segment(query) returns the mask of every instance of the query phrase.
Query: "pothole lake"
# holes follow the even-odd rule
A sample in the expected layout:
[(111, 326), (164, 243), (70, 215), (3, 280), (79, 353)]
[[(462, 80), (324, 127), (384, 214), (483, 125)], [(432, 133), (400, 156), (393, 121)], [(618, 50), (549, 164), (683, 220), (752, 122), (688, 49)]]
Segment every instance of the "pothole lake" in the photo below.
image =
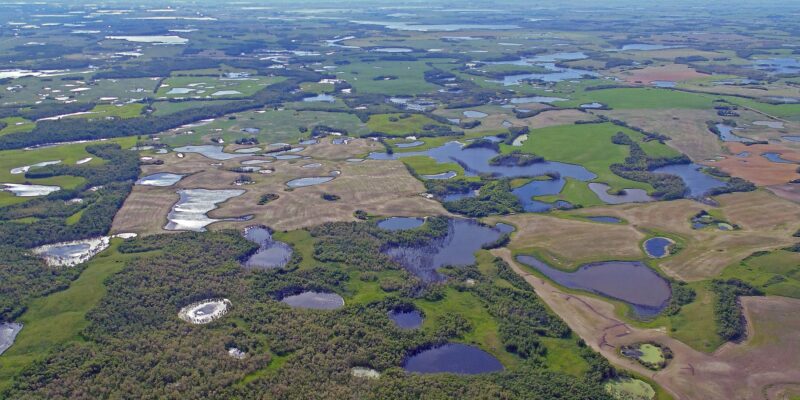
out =
[(425, 374), (438, 373), (471, 374), (480, 374), (501, 371), (505, 368), (494, 356), (476, 347), (459, 343), (448, 343), (424, 349), (406, 358), (402, 367), (409, 372)]

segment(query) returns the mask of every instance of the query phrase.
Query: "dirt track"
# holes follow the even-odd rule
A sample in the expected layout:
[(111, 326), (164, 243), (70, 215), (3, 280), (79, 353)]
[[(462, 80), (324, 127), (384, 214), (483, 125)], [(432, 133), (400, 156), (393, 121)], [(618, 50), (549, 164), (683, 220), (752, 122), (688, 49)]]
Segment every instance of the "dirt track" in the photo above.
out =
[[(766, 396), (780, 394), (792, 389), (795, 383), (800, 383), (800, 358), (797, 353), (800, 348), (800, 318), (795, 311), (800, 308), (800, 300), (778, 297), (747, 297), (741, 299), (749, 325), (748, 340), (739, 344), (728, 343), (711, 354), (700, 353), (658, 329), (643, 329), (632, 327), (615, 317), (613, 305), (595, 297), (568, 294), (549, 283), (523, 270), (513, 259), (509, 249), (493, 249), (493, 254), (502, 258), (533, 287), (539, 296), (582, 338), (593, 348), (599, 351), (615, 365), (650, 377), (677, 399), (733, 399), (737, 400), (774, 399)], [(656, 372), (648, 370), (637, 363), (618, 354), (617, 347), (646, 340), (653, 340), (671, 347), (675, 357), (665, 370)]]

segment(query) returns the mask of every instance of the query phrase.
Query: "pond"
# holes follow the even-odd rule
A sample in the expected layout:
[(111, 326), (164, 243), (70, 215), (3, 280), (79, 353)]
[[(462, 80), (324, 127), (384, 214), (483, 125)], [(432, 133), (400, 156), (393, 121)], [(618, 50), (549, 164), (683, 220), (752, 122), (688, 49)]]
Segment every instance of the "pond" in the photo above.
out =
[(151, 35), (149, 36), (107, 36), (104, 38), (111, 40), (121, 40), (138, 43), (149, 43), (161, 45), (176, 45), (188, 43), (188, 39), (174, 35)]
[(423, 225), (425, 221), (423, 218), (411, 217), (389, 217), (391, 218), (384, 219), (378, 222), (377, 226), (382, 229), (391, 231), (406, 230), (415, 228), (419, 227)]
[(563, 101), (567, 101), (569, 99), (557, 97), (539, 96), (532, 96), (530, 97), (513, 98), (509, 101), (513, 104), (540, 103), (550, 103)]
[(286, 183), (289, 187), (293, 188), (297, 188), (315, 185), (325, 183), (330, 181), (335, 178), (332, 176), (326, 176), (322, 177), (307, 177), (294, 179)]
[(768, 58), (756, 60), (754, 63), (754, 68), (763, 71), (774, 74), (797, 74), (800, 70), (800, 61), (795, 58), (789, 58), (778, 57), (774, 58)]
[(444, 173), (420, 175), (424, 179), (436, 180), (440, 180), (451, 179), (457, 176), (457, 173), (454, 171), (453, 171), (442, 172)]
[(733, 142), (750, 143), (754, 142), (754, 140), (736, 135), (732, 132), (736, 129), (735, 127), (720, 123), (715, 125), (717, 130), (719, 131), (719, 137), (722, 141), (729, 142)]
[(753, 125), (762, 126), (764, 126), (775, 129), (783, 129), (784, 127), (784, 123), (779, 121), (755, 121), (754, 120)]
[(410, 372), (426, 374), (436, 373), (473, 374), (478, 374), (502, 371), (504, 368), (500, 361), (490, 354), (476, 347), (459, 343), (448, 343), (425, 349), (407, 358), (403, 364), (403, 368)]
[(323, 102), (334, 103), (336, 99), (334, 96), (327, 94), (318, 94), (318, 95), (310, 97), (303, 98), (303, 102)]
[(604, 107), (604, 104), (597, 102), (594, 102), (590, 103), (586, 103), (582, 104), (579, 106), (580, 108), (589, 109), (599, 109)]
[(393, 321), (398, 328), (407, 330), (416, 329), (420, 327), (423, 322), (423, 318), (421, 313), (417, 310), (393, 310), (388, 313), (389, 318)]
[(622, 45), (619, 49), (611, 50), (612, 51), (646, 51), (661, 50), (677, 48), (682, 46), (666, 45), (656, 44), (634, 43)]
[(58, 186), (26, 184), (3, 183), (3, 188), (0, 190), (9, 192), (19, 197), (29, 197), (44, 196), (62, 189)]
[(563, 67), (559, 67), (554, 63), (542, 63), (538, 65), (544, 68), (549, 72), (541, 73), (517, 74), (504, 76), (501, 82), (504, 86), (510, 86), (517, 85), (524, 81), (540, 81), (548, 83), (555, 83), (570, 80), (575, 80), (582, 79), (586, 77), (596, 77), (601, 76), (596, 72), (587, 70)]
[(675, 81), (663, 80), (655, 80), (650, 82), (651, 85), (660, 88), (673, 88), (677, 86), (677, 82)]
[(23, 325), (18, 323), (11, 323), (5, 322), (0, 324), (0, 354), (3, 354), (6, 350), (12, 346), (17, 335), (22, 329)]
[(726, 186), (726, 182), (702, 172), (702, 166), (694, 163), (688, 164), (680, 164), (664, 166), (650, 172), (676, 175), (682, 178), (688, 189), (688, 196), (695, 198), (701, 197), (713, 188)]
[(584, 181), (594, 179), (596, 175), (579, 165), (549, 161), (523, 166), (498, 166), (490, 165), (490, 160), (499, 154), (490, 148), (470, 148), (464, 149), (462, 143), (453, 141), (440, 146), (424, 151), (385, 153), (370, 153), (369, 158), (380, 160), (392, 160), (404, 157), (424, 155), (433, 158), (438, 163), (447, 163), (456, 162), (464, 168), (466, 176), (476, 176), (480, 174), (486, 174), (504, 177), (532, 177), (544, 175), (548, 172), (557, 172), (563, 177), (569, 177)]
[(172, 208), (167, 216), (168, 222), (164, 228), (167, 230), (178, 230), (205, 231), (205, 227), (210, 224), (221, 220), (207, 217), (207, 213), (217, 208), (217, 204), (224, 202), (231, 198), (244, 194), (245, 190), (234, 189), (224, 190), (192, 189), (184, 189), (177, 192), (180, 197), (178, 201)]
[(556, 269), (531, 256), (521, 255), (516, 258), (519, 262), (535, 269), (560, 285), (568, 288), (585, 290), (625, 302), (631, 306), (637, 316), (642, 317), (651, 317), (656, 315), (667, 305), (671, 295), (670, 283), (640, 261), (610, 261), (586, 264), (580, 267), (574, 272), (568, 272)]
[(238, 149), (233, 152), (237, 153), (244, 154), (249, 154), (256, 153), (262, 150), (260, 147), (247, 147), (249, 148), (244, 148)]
[(645, 190), (639, 189), (624, 189), (624, 192), (620, 194), (612, 194), (607, 191), (611, 188), (609, 186), (603, 183), (599, 183), (593, 182), (588, 185), (591, 190), (597, 195), (600, 200), (608, 204), (619, 204), (641, 202), (650, 202), (655, 200), (653, 197), (649, 196)]
[(797, 163), (797, 162), (783, 158), (781, 154), (776, 152), (766, 152), (761, 154), (761, 156), (767, 159), (772, 162), (777, 163), (789, 163), (793, 164)]
[(248, 156), (245, 154), (237, 154), (227, 153), (223, 151), (223, 146), (207, 145), (191, 145), (180, 147), (174, 149), (175, 152), (186, 153), (198, 153), (208, 158), (216, 160), (225, 160)]
[(292, 247), (285, 243), (273, 240), (269, 228), (262, 226), (252, 226), (244, 229), (244, 235), (246, 239), (260, 246), (258, 250), (246, 260), (243, 264), (246, 269), (266, 269), (281, 268), (285, 266), (291, 258), (293, 252)]
[(557, 206), (556, 204), (532, 199), (537, 196), (555, 195), (561, 192), (566, 182), (562, 177), (557, 179), (534, 180), (511, 191), (519, 200), (522, 205), (525, 212), (545, 212)]
[(622, 219), (618, 218), (619, 217), (607, 216), (588, 216), (586, 218), (592, 221), (597, 222), (604, 223), (617, 224), (622, 223)]
[(413, 52), (413, 49), (409, 48), (395, 47), (382, 47), (373, 49), (371, 50), (375, 52), (392, 53), (404, 53)]
[(494, 242), (504, 234), (510, 232), (508, 225), (491, 227), (469, 219), (449, 219), (448, 224), (448, 231), (445, 236), (434, 240), (423, 246), (390, 246), (383, 250), (385, 254), (408, 270), (427, 282), (441, 281), (443, 277), (437, 272), (438, 268), (445, 266), (465, 266), (474, 264), (476, 259), (474, 253), (480, 249), (482, 245)]
[(27, 173), (30, 169), (35, 168), (42, 167), (50, 165), (55, 165), (61, 163), (61, 160), (54, 160), (52, 161), (46, 161), (11, 169), (10, 172), (12, 175), (19, 174), (23, 174)]
[(336, 293), (331, 293), (311, 291), (305, 291), (298, 294), (285, 297), (280, 301), (294, 308), (312, 309), (331, 310), (340, 308), (344, 306), (344, 299)]
[(181, 180), (185, 175), (179, 174), (168, 173), (158, 173), (150, 175), (143, 177), (136, 181), (136, 185), (151, 186), (166, 187), (171, 186), (175, 184)]
[(488, 114), (483, 112), (471, 110), (466, 110), (468, 111), (463, 111), (463, 115), (468, 118), (474, 118), (479, 119), (488, 116)]
[(219, 318), (227, 313), (232, 304), (228, 299), (208, 299), (183, 307), (179, 312), (178, 316), (185, 321), (194, 324), (207, 324)]
[(652, 258), (663, 258), (669, 254), (669, 248), (675, 243), (671, 239), (663, 237), (654, 237), (644, 242), (644, 248), (646, 253)]
[(800, 142), (800, 135), (785, 135), (787, 136), (782, 136), (782, 140), (783, 139), (794, 142)]
[(109, 237), (94, 238), (50, 244), (45, 245), (34, 248), (32, 252), (43, 257), (48, 265), (53, 266), (73, 266), (89, 260), (90, 258), (106, 249), (109, 245), (110, 241)]

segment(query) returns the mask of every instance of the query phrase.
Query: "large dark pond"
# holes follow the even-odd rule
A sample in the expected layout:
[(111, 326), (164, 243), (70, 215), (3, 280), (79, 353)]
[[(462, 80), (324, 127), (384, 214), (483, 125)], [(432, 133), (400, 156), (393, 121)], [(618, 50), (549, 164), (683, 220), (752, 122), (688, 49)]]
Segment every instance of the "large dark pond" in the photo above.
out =
[(709, 190), (713, 188), (725, 186), (725, 182), (710, 175), (706, 174), (701, 171), (702, 166), (694, 163), (689, 164), (684, 164), (670, 165), (653, 170), (654, 173), (663, 173), (675, 175), (681, 177), (688, 188), (688, 196), (696, 198), (705, 195)]
[(410, 372), (427, 374), (434, 373), (478, 374), (501, 371), (505, 368), (494, 356), (476, 347), (458, 343), (449, 343), (421, 351), (407, 358), (402, 367)]
[(649, 317), (658, 314), (667, 304), (671, 296), (671, 290), (668, 282), (643, 263), (636, 261), (613, 261), (594, 263), (584, 265), (574, 272), (566, 272), (552, 267), (532, 256), (521, 255), (517, 257), (518, 261), (535, 269), (559, 284), (568, 288), (585, 290), (620, 300), (632, 306), (635, 314), (641, 317)]
[(253, 226), (245, 229), (244, 233), (244, 237), (260, 246), (257, 252), (250, 256), (243, 264), (247, 269), (263, 269), (282, 268), (287, 264), (292, 255), (292, 248), (288, 244), (273, 240), (268, 228), (261, 226)]
[(392, 154), (382, 153), (371, 153), (368, 158), (382, 160), (397, 159), (403, 157), (424, 155), (435, 159), (437, 163), (445, 163), (456, 162), (463, 167), (467, 176), (475, 176), (479, 174), (487, 174), (505, 177), (532, 177), (544, 175), (548, 172), (557, 172), (563, 177), (569, 177), (584, 181), (594, 179), (596, 175), (579, 165), (549, 161), (523, 166), (498, 166), (490, 165), (489, 161), (499, 154), (490, 148), (470, 148), (464, 149), (462, 144), (454, 141), (425, 151), (409, 152), (396, 152)]
[(536, 180), (512, 190), (512, 192), (520, 201), (525, 212), (545, 212), (559, 205), (558, 204), (545, 202), (533, 199), (533, 197), (538, 196), (554, 195), (561, 192), (566, 182), (562, 177), (558, 179), (542, 180)]
[(510, 232), (514, 227), (500, 223), (495, 227), (484, 225), (474, 220), (464, 219), (451, 219), (448, 224), (448, 232), (444, 237), (434, 240), (426, 246), (413, 247), (407, 246), (395, 246), (384, 249), (385, 254), (425, 281), (429, 282), (443, 279), (436, 270), (444, 266), (464, 266), (474, 264), (475, 260), (474, 253), (480, 249), (482, 245), (494, 242), (504, 233)]

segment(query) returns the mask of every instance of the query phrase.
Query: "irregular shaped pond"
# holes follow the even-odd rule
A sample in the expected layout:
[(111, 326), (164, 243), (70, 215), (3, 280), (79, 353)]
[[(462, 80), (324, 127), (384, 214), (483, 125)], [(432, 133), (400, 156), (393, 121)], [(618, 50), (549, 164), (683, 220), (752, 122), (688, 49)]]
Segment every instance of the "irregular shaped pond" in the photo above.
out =
[(611, 194), (607, 191), (611, 188), (603, 183), (597, 183), (593, 182), (588, 185), (591, 190), (604, 202), (608, 204), (618, 204), (640, 202), (650, 202), (655, 200), (653, 197), (649, 196), (645, 190), (639, 189), (624, 189), (624, 194)]
[(777, 163), (789, 163), (794, 164), (797, 162), (790, 160), (784, 159), (781, 155), (780, 153), (772, 152), (765, 152), (767, 153), (762, 153), (761, 156), (767, 159), (772, 162)]
[(441, 173), (437, 174), (421, 175), (422, 179), (441, 180), (454, 178), (458, 174), (454, 171), (448, 171)]
[(392, 231), (402, 230), (406, 230), (416, 228), (422, 225), (426, 221), (422, 218), (410, 217), (391, 217), (380, 221), (377, 224), (377, 226), (382, 229)]
[(684, 164), (670, 165), (658, 168), (652, 171), (655, 173), (663, 173), (675, 175), (682, 178), (688, 189), (688, 196), (696, 198), (704, 195), (713, 188), (725, 186), (725, 182), (702, 172), (702, 166), (694, 163)]
[(501, 371), (505, 368), (494, 356), (476, 347), (458, 343), (449, 343), (423, 350), (407, 358), (402, 365), (404, 369), (411, 372), (426, 374), (435, 373), (478, 374)]
[(184, 189), (177, 192), (180, 196), (179, 200), (172, 208), (167, 217), (168, 221), (164, 229), (169, 230), (178, 230), (205, 231), (205, 227), (210, 224), (220, 220), (209, 218), (206, 214), (210, 211), (216, 209), (218, 204), (245, 193), (245, 190), (240, 190), (236, 189), (226, 190), (190, 189)]
[(423, 318), (421, 313), (417, 310), (393, 310), (388, 313), (389, 318), (393, 321), (398, 328), (407, 330), (420, 328), (423, 322)]
[(445, 236), (433, 240), (425, 246), (390, 246), (382, 251), (408, 270), (427, 282), (437, 281), (444, 278), (437, 272), (438, 268), (445, 266), (465, 266), (475, 263), (474, 253), (480, 249), (482, 245), (494, 242), (502, 236), (505, 228), (486, 226), (474, 220), (464, 219), (450, 219), (448, 223), (448, 230)]
[(158, 173), (146, 176), (136, 181), (136, 185), (165, 187), (174, 185), (182, 179), (185, 175), (180, 174), (166, 173)]
[(233, 154), (224, 152), (222, 146), (208, 145), (189, 145), (191, 146), (186, 146), (175, 148), (174, 151), (182, 153), (198, 153), (208, 158), (218, 160), (226, 160), (234, 158), (248, 156), (245, 154)]
[(663, 80), (657, 80), (649, 82), (651, 85), (660, 88), (673, 88), (677, 86), (677, 82), (673, 81)]
[(344, 299), (336, 293), (328, 293), (312, 291), (306, 291), (298, 294), (285, 297), (280, 301), (294, 308), (317, 309), (330, 310), (340, 308), (344, 306)]
[(754, 140), (736, 135), (733, 132), (735, 127), (720, 123), (715, 125), (717, 130), (719, 131), (719, 136), (722, 141), (731, 142), (751, 143), (755, 141)]
[(7, 349), (11, 347), (14, 342), (16, 336), (22, 329), (23, 325), (18, 323), (0, 323), (0, 354), (3, 354)]
[(52, 161), (46, 161), (11, 169), (10, 172), (12, 175), (17, 174), (24, 174), (28, 172), (31, 168), (35, 168), (42, 167), (50, 165), (55, 165), (61, 163), (61, 160), (54, 160)]
[(292, 255), (292, 248), (288, 244), (278, 241), (273, 240), (269, 229), (262, 226), (253, 226), (245, 229), (244, 234), (245, 238), (259, 245), (259, 249), (243, 263), (246, 269), (265, 269), (282, 268), (288, 263)]
[(602, 108), (605, 106), (601, 103), (597, 102), (593, 102), (591, 103), (586, 103), (582, 104), (579, 106), (580, 108), (589, 109), (597, 109)]
[(327, 94), (318, 94), (318, 95), (310, 97), (303, 98), (304, 103), (305, 102), (323, 102), (334, 103), (336, 99), (334, 96)]
[(62, 189), (58, 186), (39, 185), (29, 184), (22, 184), (4, 183), (2, 190), (13, 193), (15, 196), (22, 197), (29, 197), (44, 196)]
[(553, 203), (549, 203), (532, 199), (536, 196), (554, 195), (561, 192), (566, 182), (563, 178), (558, 179), (542, 180), (535, 180), (511, 191), (520, 201), (525, 212), (545, 212), (557, 206)]
[(312, 177), (298, 178), (287, 182), (287, 186), (292, 188), (296, 188), (310, 186), (324, 183), (332, 180), (335, 178), (332, 176), (325, 177)]
[(413, 141), (411, 142), (403, 143), (399, 143), (395, 144), (396, 147), (401, 148), (409, 148), (421, 146), (425, 143), (421, 141)]
[(652, 258), (660, 258), (664, 257), (669, 254), (669, 248), (674, 242), (670, 239), (663, 237), (654, 237), (644, 242), (644, 248), (647, 254)]
[(513, 104), (539, 103), (550, 103), (562, 101), (566, 101), (569, 99), (557, 97), (539, 96), (532, 96), (530, 97), (513, 98), (509, 101)]
[(636, 315), (642, 317), (649, 317), (658, 314), (667, 304), (671, 296), (671, 290), (668, 282), (643, 263), (636, 261), (613, 261), (594, 263), (584, 265), (574, 272), (567, 272), (556, 269), (531, 256), (522, 255), (517, 257), (518, 261), (535, 269), (557, 283), (568, 288), (585, 290), (619, 300), (631, 305)]
[(463, 111), (463, 115), (468, 118), (477, 118), (477, 119), (485, 117), (489, 115), (483, 112), (471, 110)]
[(110, 245), (109, 237), (101, 237), (96, 238), (65, 242), (45, 245), (32, 249), (32, 252), (43, 257), (48, 265), (55, 266), (73, 266), (89, 260), (90, 258), (106, 249)]
[(425, 151), (407, 152), (396, 152), (392, 154), (382, 153), (370, 153), (369, 158), (380, 160), (392, 160), (404, 157), (424, 155), (433, 158), (438, 163), (456, 162), (464, 168), (466, 176), (476, 176), (480, 174), (486, 174), (505, 177), (530, 177), (541, 176), (548, 172), (557, 172), (563, 177), (569, 177), (584, 181), (594, 179), (596, 175), (579, 165), (548, 161), (524, 166), (501, 166), (490, 165), (489, 161), (499, 153), (486, 147), (463, 149), (463, 144), (454, 141)]

